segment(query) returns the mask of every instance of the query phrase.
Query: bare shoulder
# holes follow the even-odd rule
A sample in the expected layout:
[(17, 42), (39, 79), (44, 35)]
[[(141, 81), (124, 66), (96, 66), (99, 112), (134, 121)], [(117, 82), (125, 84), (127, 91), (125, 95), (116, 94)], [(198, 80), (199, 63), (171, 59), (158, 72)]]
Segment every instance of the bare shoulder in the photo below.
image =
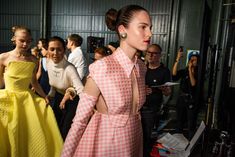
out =
[(10, 54), (10, 52), (3, 52), (5, 53), (1, 53), (0, 56), (0, 65), (6, 65), (7, 59), (9, 58)]
[(4, 52), (0, 54), (0, 59), (5, 59), (9, 56), (10, 52)]

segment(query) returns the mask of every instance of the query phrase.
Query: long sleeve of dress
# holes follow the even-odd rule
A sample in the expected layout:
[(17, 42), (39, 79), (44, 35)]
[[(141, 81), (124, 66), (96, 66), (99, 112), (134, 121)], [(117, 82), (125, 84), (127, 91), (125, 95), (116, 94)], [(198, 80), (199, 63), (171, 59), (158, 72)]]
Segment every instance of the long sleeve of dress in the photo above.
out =
[(91, 117), (93, 113), (93, 110), (97, 100), (97, 98), (92, 96), (85, 93), (82, 93), (81, 96), (77, 109), (76, 114), (73, 120), (73, 123), (65, 141), (62, 153), (62, 157), (72, 157), (81, 138)]
[(50, 91), (48, 92), (48, 96), (53, 97), (55, 96), (56, 90), (54, 87), (50, 87)]
[(80, 96), (80, 94), (82, 91), (84, 87), (81, 81), (81, 79), (76, 71), (76, 69), (74, 67), (70, 66), (69, 65), (67, 72), (68, 72), (67, 77), (68, 75), (68, 78), (72, 84), (72, 88), (73, 86), (76, 91), (78, 96), (79, 94)]

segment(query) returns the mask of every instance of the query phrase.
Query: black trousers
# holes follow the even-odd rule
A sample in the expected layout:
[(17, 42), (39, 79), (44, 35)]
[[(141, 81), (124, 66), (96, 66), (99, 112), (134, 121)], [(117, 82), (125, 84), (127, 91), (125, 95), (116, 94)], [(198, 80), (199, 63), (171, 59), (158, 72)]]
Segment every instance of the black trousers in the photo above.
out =
[(62, 111), (59, 107), (60, 103), (64, 96), (64, 95), (61, 94), (57, 92), (54, 98), (53, 110), (57, 121), (57, 123), (59, 127), (63, 140), (65, 140), (66, 137), (71, 126), (72, 122), (73, 119), (76, 113), (76, 109), (78, 104), (79, 98), (77, 95), (74, 99), (75, 100), (68, 100), (65, 105), (65, 109), (62, 109)]
[(156, 125), (157, 124), (159, 120), (158, 119), (157, 111), (146, 110), (142, 110), (144, 111), (141, 111), (141, 118), (143, 133), (143, 156), (146, 157), (150, 157), (150, 153), (154, 144), (154, 142), (152, 138), (151, 137), (152, 131), (154, 127), (154, 125)]
[(192, 138), (195, 132), (197, 124), (197, 122), (198, 108), (196, 104), (194, 104), (193, 103), (193, 107), (189, 105), (192, 105), (192, 104), (189, 104), (186, 97), (184, 96), (179, 96), (179, 97), (177, 101), (176, 107), (177, 121), (177, 132), (182, 133), (183, 133), (183, 129), (185, 125), (186, 122), (188, 130), (188, 135), (185, 135), (190, 139)]

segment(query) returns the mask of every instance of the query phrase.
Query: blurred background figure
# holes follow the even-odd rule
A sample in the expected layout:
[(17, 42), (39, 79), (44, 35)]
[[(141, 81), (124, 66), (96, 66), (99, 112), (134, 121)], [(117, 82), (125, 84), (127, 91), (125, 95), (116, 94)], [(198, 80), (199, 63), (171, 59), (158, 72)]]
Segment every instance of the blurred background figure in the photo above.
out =
[(173, 81), (177, 81), (180, 80), (180, 93), (177, 102), (176, 106), (177, 120), (177, 132), (180, 133), (184, 133), (183, 130), (185, 123), (187, 123), (188, 132), (185, 136), (191, 139), (194, 134), (197, 124), (197, 116), (199, 111), (199, 105), (197, 99), (197, 91), (196, 93), (197, 88), (198, 80), (197, 82), (198, 76), (198, 71), (199, 53), (194, 51), (189, 54), (188, 57), (188, 62), (187, 67), (183, 69), (177, 70), (178, 66), (178, 64), (183, 55), (183, 50), (184, 49), (180, 48), (177, 53), (177, 57), (172, 70), (172, 77)]
[(94, 60), (98, 60), (102, 58), (111, 54), (112, 54), (112, 50), (104, 46), (102, 47), (96, 48), (94, 52)]
[(87, 61), (82, 51), (81, 47), (83, 40), (83, 38), (77, 34), (72, 34), (68, 36), (67, 41), (67, 47), (71, 52), (68, 57), (68, 61), (73, 64), (76, 68), (80, 78), (82, 79), (84, 84), (85, 83), (86, 77), (88, 73), (88, 68)]
[[(38, 55), (43, 55), (41, 54), (42, 48), (46, 48), (47, 50), (48, 44), (48, 40), (44, 38), (40, 38), (37, 43), (37, 47), (40, 52), (40, 54)], [(41, 57), (42, 57), (43, 56), (41, 56)]]
[[(48, 50), (47, 52), (48, 46), (48, 40), (43, 38), (40, 38), (38, 41), (37, 48), (38, 46), (39, 54), (39, 67), (37, 73), (37, 78), (39, 82), (39, 83), (43, 89), (46, 94), (48, 94), (48, 93), (50, 89), (48, 74), (47, 67), (47, 61), (49, 56), (48, 55)], [(53, 104), (52, 101), (51, 104)]]
[(141, 110), (141, 112), (144, 142), (144, 157), (149, 157), (154, 143), (154, 139), (151, 138), (152, 132), (154, 127), (158, 128), (160, 115), (159, 114), (163, 101), (163, 95), (168, 96), (171, 94), (171, 88), (167, 86), (159, 87), (156, 86), (161, 85), (167, 82), (171, 81), (171, 75), (170, 70), (161, 63), (161, 58), (162, 48), (157, 44), (153, 44), (148, 47), (148, 48), (146, 52), (146, 56), (147, 70), (145, 78), (146, 92), (146, 101)]
[(35, 56), (35, 57), (39, 59), (39, 52), (40, 52), (37, 46), (35, 48), (34, 46), (31, 50), (31, 54)]

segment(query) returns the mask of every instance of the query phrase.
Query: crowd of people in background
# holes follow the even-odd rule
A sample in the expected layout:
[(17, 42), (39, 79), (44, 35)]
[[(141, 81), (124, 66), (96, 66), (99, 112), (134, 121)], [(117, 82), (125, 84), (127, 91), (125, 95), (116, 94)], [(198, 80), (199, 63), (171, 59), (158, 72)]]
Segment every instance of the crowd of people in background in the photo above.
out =
[[(78, 34), (70, 34), (67, 38), (67, 44), (61, 37), (55, 36), (45, 39), (41, 38), (35, 47), (31, 48), (32, 37), (29, 29), (23, 26), (14, 26), (12, 41), (15, 46), (13, 50), (0, 54), (0, 101), (0, 156), (39, 156), (46, 157), (61, 156), (65, 157), (78, 156), (130, 156), (135, 157), (140, 156), (149, 157), (154, 142), (151, 136), (153, 129), (159, 126), (159, 114), (164, 96), (171, 96), (173, 88), (169, 86), (160, 86), (164, 83), (181, 79), (180, 84), (180, 94), (176, 104), (177, 120), (177, 132), (182, 133), (186, 118), (189, 132), (188, 139), (195, 133), (198, 109), (196, 99), (197, 75), (197, 65), (199, 61), (199, 53), (189, 53), (187, 67), (178, 71), (178, 64), (182, 57), (182, 51), (179, 49), (172, 71), (161, 62), (162, 50), (161, 46), (157, 44), (149, 45), (152, 34), (151, 30), (152, 26), (151, 19), (147, 10), (137, 5), (128, 5), (118, 11), (112, 8), (105, 15), (106, 25), (112, 31), (116, 31), (119, 40), (97, 48), (94, 52), (94, 62), (89, 65), (82, 49), (83, 38)], [(70, 51), (69, 55), (65, 57), (66, 49)]]

